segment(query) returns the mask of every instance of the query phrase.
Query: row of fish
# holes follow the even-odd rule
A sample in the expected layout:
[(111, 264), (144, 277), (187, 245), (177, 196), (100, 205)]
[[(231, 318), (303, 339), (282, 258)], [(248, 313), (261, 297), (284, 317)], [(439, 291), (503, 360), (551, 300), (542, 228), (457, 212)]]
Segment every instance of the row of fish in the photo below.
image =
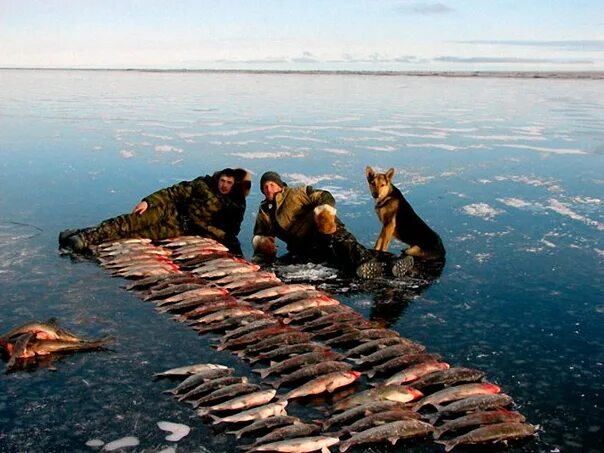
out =
[[(362, 378), (374, 386), (333, 403), (333, 416), (319, 425), (324, 436), (336, 438), (342, 452), (354, 445), (432, 435), (448, 450), (460, 444), (506, 441), (532, 435), (536, 428), (524, 422), (522, 414), (505, 409), (514, 403), (509, 396), (501, 394), (498, 386), (483, 381), (484, 373), (478, 370), (449, 366), (439, 355), (427, 352), (423, 346), (363, 317), (313, 286), (302, 284), (285, 284), (273, 274), (259, 271), (257, 266), (232, 256), (219, 244), (204, 238), (185, 237), (159, 246), (133, 241), (100, 246), (98, 253), (102, 264), (120, 275), (139, 279), (126, 287), (136, 292), (141, 299), (154, 303), (160, 312), (174, 314), (175, 319), (188, 324), (199, 333), (221, 333), (216, 345), (217, 350), (229, 350), (252, 365), (263, 362), (268, 365), (254, 370), (274, 388), (263, 388), (242, 378), (235, 378), (224, 368), (212, 370), (213, 374), (187, 378), (172, 391), (183, 401), (190, 401), (202, 416), (208, 415), (226, 423), (212, 412), (239, 409), (231, 405), (261, 404), (274, 408), (292, 399), (321, 394), (333, 394), (337, 389), (350, 388)], [(463, 434), (444, 440), (440, 437), (459, 432)], [(283, 387), (291, 389), (277, 396), (276, 390)], [(162, 256), (159, 264), (151, 262)], [(311, 441), (304, 449), (316, 445)], [(284, 415), (272, 413), (272, 418)], [(232, 400), (220, 401), (232, 396)]]

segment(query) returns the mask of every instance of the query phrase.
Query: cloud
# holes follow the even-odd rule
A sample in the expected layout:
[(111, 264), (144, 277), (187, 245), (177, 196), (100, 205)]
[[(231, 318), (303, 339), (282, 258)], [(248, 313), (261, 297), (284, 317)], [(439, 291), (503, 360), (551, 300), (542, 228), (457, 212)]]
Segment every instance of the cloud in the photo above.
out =
[(574, 51), (600, 51), (604, 50), (604, 40), (570, 40), (564, 41), (560, 40), (556, 41), (524, 40), (474, 40), (470, 41), (457, 41), (457, 43), (487, 45), (496, 45), (519, 46), (529, 47), (550, 48), (559, 50)]
[(405, 14), (429, 15), (433, 15), (448, 14), (454, 12), (453, 9), (441, 3), (434, 3), (420, 2), (412, 3), (404, 2), (396, 6), (396, 10), (400, 13)]
[(432, 61), (450, 63), (495, 63), (542, 64), (544, 63), (549, 64), (594, 64), (593, 60), (581, 59), (530, 58), (514, 57), (466, 57), (442, 56), (435, 59)]

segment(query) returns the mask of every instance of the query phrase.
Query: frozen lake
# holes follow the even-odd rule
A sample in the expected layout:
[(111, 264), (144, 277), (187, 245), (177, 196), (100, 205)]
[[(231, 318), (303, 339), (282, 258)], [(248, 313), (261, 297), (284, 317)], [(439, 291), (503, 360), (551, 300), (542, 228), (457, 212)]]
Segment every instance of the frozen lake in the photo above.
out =
[[(229, 354), (214, 352), (207, 340), (142, 303), (93, 262), (74, 262), (58, 254), (56, 237), (61, 229), (86, 226), (130, 210), (140, 198), (163, 187), (229, 166), (245, 166), (256, 174), (240, 238), (249, 259), (255, 214), (261, 198), (257, 183), (264, 170), (277, 170), (289, 184), (304, 183), (333, 191), (341, 218), (363, 244), (372, 246), (380, 229), (364, 177), (364, 167), (396, 168), (395, 182), (418, 213), (441, 235), (447, 249), (447, 263), (438, 280), (399, 292), (391, 288), (337, 293), (335, 297), (371, 317), (386, 319), (394, 329), (443, 355), (450, 364), (480, 368), (512, 398), (530, 423), (541, 425), (540, 437), (512, 448), (519, 451), (600, 451), (603, 433), (604, 307), (604, 80), (495, 79), (341, 75), (31, 71), (0, 71), (0, 333), (31, 319), (44, 320), (54, 315), (64, 327), (87, 336), (114, 335), (118, 339), (112, 351), (68, 356), (54, 364), (55, 373), (45, 368), (0, 376), (0, 451), (90, 451), (85, 442), (96, 437), (108, 441), (130, 435), (140, 438), (139, 451), (158, 451), (170, 445), (155, 424), (161, 420), (189, 424), (194, 430), (178, 444), (178, 451), (234, 451), (233, 438), (199, 421), (192, 410), (161, 393), (170, 383), (150, 379), (154, 371), (201, 361), (229, 364), (249, 376), (249, 367)], [(412, 445), (414, 451), (442, 451), (442, 447), (427, 441)], [(403, 244), (394, 242), (389, 250), (397, 252)]]

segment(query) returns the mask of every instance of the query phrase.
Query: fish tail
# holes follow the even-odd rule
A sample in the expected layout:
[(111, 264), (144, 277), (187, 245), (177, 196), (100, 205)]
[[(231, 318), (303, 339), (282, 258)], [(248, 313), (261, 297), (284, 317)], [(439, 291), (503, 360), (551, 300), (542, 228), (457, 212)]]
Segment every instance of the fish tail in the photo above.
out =
[(219, 424), (223, 422), (223, 419), (215, 415), (211, 414), (209, 414), (209, 416), (213, 421), (213, 423), (214, 425)]
[(342, 443), (341, 443), (339, 447), (339, 449), (340, 453), (344, 453), (345, 452), (352, 446), (350, 442), (346, 441)]
[(457, 446), (457, 441), (456, 443), (455, 439), (451, 439), (453, 440), (438, 440), (434, 442), (445, 446), (445, 452), (449, 452), (450, 451)]
[(436, 441), (437, 440), (447, 431), (445, 429), (439, 428), (435, 428), (433, 432), (433, 437)]

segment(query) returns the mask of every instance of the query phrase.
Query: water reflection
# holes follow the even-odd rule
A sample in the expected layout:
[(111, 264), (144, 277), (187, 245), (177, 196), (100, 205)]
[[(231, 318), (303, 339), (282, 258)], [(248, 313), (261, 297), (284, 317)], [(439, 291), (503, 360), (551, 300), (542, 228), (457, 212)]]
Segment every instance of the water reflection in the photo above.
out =
[(445, 260), (440, 261), (426, 262), (416, 262), (409, 275), (399, 281), (395, 280), (388, 281), (385, 285), (372, 284), (374, 295), (369, 315), (369, 320), (379, 321), (383, 322), (385, 327), (392, 327), (399, 319), (405, 310), (411, 303), (415, 299), (430, 287), (433, 283), (439, 279), (443, 271), (445, 264)]

